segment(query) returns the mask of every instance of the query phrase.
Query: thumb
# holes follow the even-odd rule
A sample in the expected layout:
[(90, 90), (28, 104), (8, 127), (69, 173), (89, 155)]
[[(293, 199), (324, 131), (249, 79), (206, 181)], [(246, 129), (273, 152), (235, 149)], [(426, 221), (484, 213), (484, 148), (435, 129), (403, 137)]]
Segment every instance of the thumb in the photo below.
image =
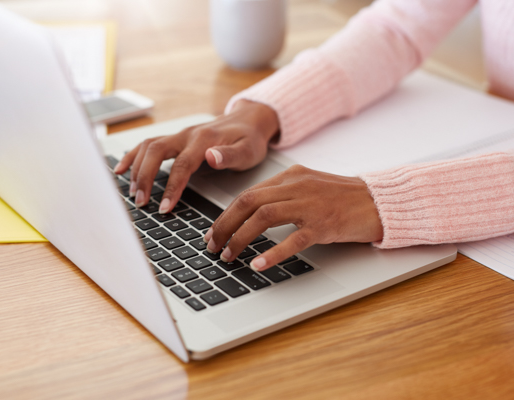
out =
[(267, 146), (262, 149), (255, 146), (252, 147), (248, 141), (244, 140), (241, 140), (231, 145), (212, 147), (206, 150), (205, 158), (210, 166), (215, 169), (223, 169), (244, 170), (253, 167), (263, 160), (266, 154)]

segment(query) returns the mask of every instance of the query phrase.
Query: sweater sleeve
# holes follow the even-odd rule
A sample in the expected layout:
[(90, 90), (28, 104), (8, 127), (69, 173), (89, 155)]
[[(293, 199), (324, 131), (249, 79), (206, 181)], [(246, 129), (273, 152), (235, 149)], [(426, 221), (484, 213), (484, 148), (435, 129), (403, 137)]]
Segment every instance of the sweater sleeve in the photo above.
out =
[(514, 232), (514, 153), (494, 153), (469, 158), (406, 166), (362, 175), (377, 206), (384, 229), (384, 235), (381, 241), (373, 244), (380, 248), (392, 248), (423, 244), (438, 244), (442, 243), (474, 241), (507, 234)]
[(273, 147), (282, 148), (290, 146), (334, 120), (351, 116), (391, 91), (403, 77), (420, 65), (424, 58), (434, 49), (437, 44), (473, 6), (478, 0), (390, 0), (378, 0), (371, 6), (363, 10), (352, 19), (345, 28), (317, 49), (311, 49), (299, 54), (292, 63), (260, 82), (235, 96), (229, 101), (225, 112), (229, 113), (235, 103), (241, 98), (267, 104), (277, 112), (280, 126), (280, 139)]

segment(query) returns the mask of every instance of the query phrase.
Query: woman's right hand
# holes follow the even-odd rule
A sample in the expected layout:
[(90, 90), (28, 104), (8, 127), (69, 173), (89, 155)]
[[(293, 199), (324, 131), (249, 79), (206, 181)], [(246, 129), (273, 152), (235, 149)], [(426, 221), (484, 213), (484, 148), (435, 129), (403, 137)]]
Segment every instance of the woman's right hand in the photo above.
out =
[(113, 171), (118, 174), (124, 174), (131, 166), (130, 195), (135, 197), (136, 207), (144, 206), (149, 200), (154, 179), (163, 161), (171, 158), (175, 158), (161, 202), (159, 212), (164, 213), (170, 212), (179, 200), (190, 177), (200, 166), (205, 159), (212, 168), (219, 169), (246, 170), (258, 164), (265, 158), (270, 140), (278, 133), (279, 127), (278, 117), (274, 110), (263, 104), (239, 99), (230, 114), (221, 116), (212, 122), (188, 128), (175, 135), (147, 139), (125, 155)]

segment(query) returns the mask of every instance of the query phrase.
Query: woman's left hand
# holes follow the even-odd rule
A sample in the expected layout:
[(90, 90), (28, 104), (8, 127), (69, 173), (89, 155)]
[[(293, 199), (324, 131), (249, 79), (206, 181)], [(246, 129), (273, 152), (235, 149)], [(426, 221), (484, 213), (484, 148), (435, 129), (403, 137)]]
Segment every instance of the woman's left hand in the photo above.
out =
[(251, 266), (256, 270), (263, 270), (269, 268), (314, 244), (326, 244), (336, 242), (368, 242), (381, 240), (383, 236), (383, 229), (377, 209), (365, 183), (360, 178), (340, 176), (316, 171), (296, 165), (287, 170), (242, 192), (214, 223), (205, 237), (210, 252), (219, 252), (230, 238), (230, 242), (220, 255), (224, 261), (233, 261), (249, 244), (252, 240), (269, 228), (291, 223), (295, 225), (298, 229), (281, 242), (253, 260)]

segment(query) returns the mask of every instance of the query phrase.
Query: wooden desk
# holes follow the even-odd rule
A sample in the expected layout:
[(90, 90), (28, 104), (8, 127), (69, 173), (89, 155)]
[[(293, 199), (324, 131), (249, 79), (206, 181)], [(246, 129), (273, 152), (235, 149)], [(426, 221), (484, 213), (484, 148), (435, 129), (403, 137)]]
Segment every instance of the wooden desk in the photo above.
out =
[[(505, 399), (514, 397), (514, 282), (462, 256), (451, 264), (302, 323), (225, 353), (211, 360), (183, 365), (153, 337), (50, 244), (0, 245), (0, 399), (106, 398), (272, 399), (450, 399)], [(156, 100), (155, 122), (198, 112), (220, 113), (231, 95), (268, 75), (273, 71), (237, 72), (224, 67), (209, 43), (207, 0), (79, 0), (35, 1), (6, 3), (37, 19), (115, 19), (119, 25), (119, 43), (116, 87), (133, 89)], [(312, 0), (293, 0), (290, 11), (290, 34), (287, 47), (276, 65), (284, 65), (301, 49), (318, 44), (340, 28), (346, 19), (341, 12), (351, 9), (358, 1), (321, 2)], [(112, 132), (152, 122), (144, 119), (112, 127)]]

